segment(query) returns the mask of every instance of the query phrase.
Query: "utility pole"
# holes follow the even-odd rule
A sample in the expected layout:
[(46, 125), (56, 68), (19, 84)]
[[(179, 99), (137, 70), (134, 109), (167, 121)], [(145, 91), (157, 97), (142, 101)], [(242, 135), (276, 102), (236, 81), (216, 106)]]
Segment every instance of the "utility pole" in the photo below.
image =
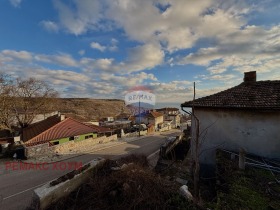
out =
[(139, 133), (139, 138), (140, 136), (140, 130), (141, 120), (140, 107), (140, 95), (138, 95), (139, 99), (139, 125), (138, 129)]

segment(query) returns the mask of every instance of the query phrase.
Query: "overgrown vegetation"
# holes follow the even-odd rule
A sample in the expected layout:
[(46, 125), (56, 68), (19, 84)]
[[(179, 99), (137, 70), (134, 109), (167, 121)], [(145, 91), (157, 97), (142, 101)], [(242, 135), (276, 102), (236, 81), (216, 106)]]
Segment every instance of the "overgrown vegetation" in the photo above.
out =
[[(95, 168), (89, 182), (85, 183), (78, 189), (67, 197), (49, 207), (49, 210), (77, 209), (81, 210), (88, 209), (171, 209), (185, 210), (200, 209), (204, 210), (208, 209), (213, 210), (276, 210), (280, 209), (280, 185), (276, 181), (280, 177), (270, 171), (246, 166), (246, 170), (242, 171), (238, 169), (238, 159), (231, 160), (230, 154), (218, 150), (217, 157), (216, 178), (210, 179), (200, 179), (200, 199), (198, 205), (188, 201), (179, 193), (179, 188), (183, 184), (177, 182), (177, 177), (186, 181), (191, 193), (195, 192), (193, 179), (189, 171), (188, 158), (182, 158), (185, 160), (174, 160), (174, 155), (171, 159), (167, 167), (157, 173), (153, 170), (149, 168), (148, 162), (146, 157), (141, 155), (132, 155), (116, 160), (107, 160)], [(183, 142), (181, 146), (188, 148), (186, 142)], [(164, 163), (169, 162), (165, 158)]]
[[(270, 171), (262, 169), (247, 166), (245, 171), (238, 170), (238, 164), (237, 160), (230, 160), (229, 154), (226, 154), (218, 150), (217, 157), (217, 174), (218, 178), (216, 187), (217, 193), (217, 197), (215, 201), (207, 204), (211, 209), (222, 210), (234, 210), (238, 209), (245, 210), (266, 210), (264, 209), (276, 210), (280, 209), (280, 185), (275, 182), (275, 177)], [(275, 192), (273, 195), (272, 191)]]
[(96, 167), (88, 183), (84, 183), (78, 190), (72, 193), (68, 197), (49, 207), (50, 210), (75, 209), (154, 209), (192, 209), (192, 204), (188, 203), (184, 198), (179, 195), (179, 185), (167, 179), (163, 178), (148, 168), (148, 162), (145, 156), (139, 155), (132, 155), (115, 161), (111, 160), (107, 160), (102, 164)]

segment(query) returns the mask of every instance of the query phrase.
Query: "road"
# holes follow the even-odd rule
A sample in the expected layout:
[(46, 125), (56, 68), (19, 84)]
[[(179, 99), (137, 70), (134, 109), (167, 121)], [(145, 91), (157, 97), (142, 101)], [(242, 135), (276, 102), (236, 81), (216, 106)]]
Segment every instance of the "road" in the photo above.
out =
[[(3, 165), (0, 169), (0, 209), (7, 210), (21, 210), (26, 208), (30, 203), (32, 198), (33, 190), (38, 187), (68, 172), (69, 170), (64, 170), (60, 167), (54, 167), (55, 162), (48, 165), (46, 170), (35, 169), (25, 170), (6, 170)], [(71, 162), (80, 163), (86, 163), (98, 157), (101, 157), (111, 159), (115, 159), (125, 155), (132, 154), (143, 154), (147, 156), (156, 152), (164, 141), (167, 136), (177, 135), (181, 132), (177, 130), (172, 130), (174, 131), (165, 132), (160, 135), (148, 136), (144, 138), (129, 142), (127, 142), (110, 147), (105, 148), (101, 150), (89, 152), (73, 158), (62, 161), (67, 164)]]

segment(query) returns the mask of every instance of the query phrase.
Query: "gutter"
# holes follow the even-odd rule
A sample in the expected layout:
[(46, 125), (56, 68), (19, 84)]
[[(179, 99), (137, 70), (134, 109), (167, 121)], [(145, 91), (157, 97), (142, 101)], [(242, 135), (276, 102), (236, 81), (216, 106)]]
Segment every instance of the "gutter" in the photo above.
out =
[(187, 111), (182, 108), (184, 108), (181, 104), (181, 110), (186, 113), (192, 116), (192, 113)]

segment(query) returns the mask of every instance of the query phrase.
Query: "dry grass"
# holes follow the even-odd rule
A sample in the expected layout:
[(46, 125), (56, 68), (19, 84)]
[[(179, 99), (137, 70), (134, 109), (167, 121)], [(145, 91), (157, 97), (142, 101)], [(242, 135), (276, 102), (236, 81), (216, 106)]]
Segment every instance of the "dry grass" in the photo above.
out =
[[(88, 183), (84, 183), (78, 190), (72, 193), (66, 198), (60, 201), (56, 204), (50, 207), (49, 209), (59, 210), (66, 209), (77, 209), (81, 210), (88, 209), (178, 209), (170, 206), (171, 200), (178, 192), (178, 188), (171, 182), (162, 178), (157, 174), (150, 170), (148, 166), (148, 162), (145, 156), (139, 156), (133, 155), (117, 160), (118, 161), (107, 160), (101, 165), (97, 166), (92, 175)], [(118, 168), (123, 167), (119, 170), (112, 170)]]

